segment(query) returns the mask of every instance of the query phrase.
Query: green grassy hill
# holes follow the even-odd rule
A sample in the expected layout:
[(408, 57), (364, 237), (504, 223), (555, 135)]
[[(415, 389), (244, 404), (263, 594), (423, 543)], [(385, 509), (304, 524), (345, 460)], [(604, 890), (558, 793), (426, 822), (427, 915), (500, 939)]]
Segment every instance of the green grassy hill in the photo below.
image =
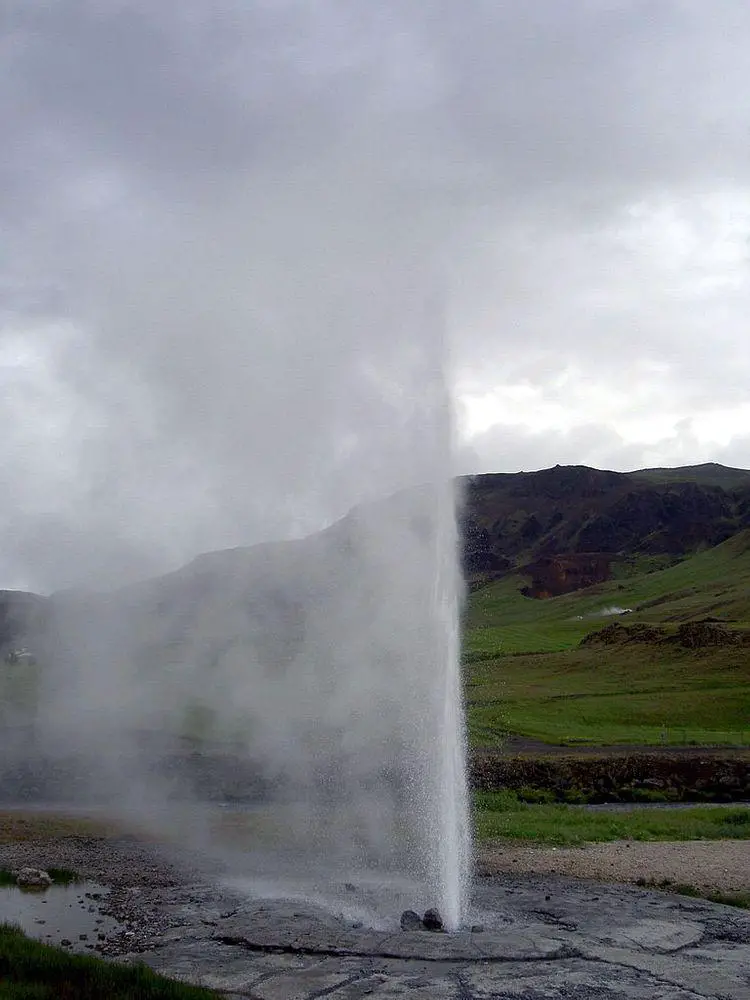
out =
[[(544, 601), (522, 597), (523, 576), (512, 575), (471, 594), (466, 613), (465, 650), (468, 715), (472, 743), (477, 746), (497, 745), (510, 732), (552, 743), (634, 744), (727, 743), (750, 744), (750, 644), (687, 649), (675, 643), (634, 643), (581, 647), (582, 637), (614, 621), (659, 624), (674, 632), (679, 623), (712, 616), (731, 629), (750, 629), (750, 531), (743, 531), (717, 546), (663, 570), (638, 574)], [(631, 609), (628, 614), (612, 615), (614, 609)]]

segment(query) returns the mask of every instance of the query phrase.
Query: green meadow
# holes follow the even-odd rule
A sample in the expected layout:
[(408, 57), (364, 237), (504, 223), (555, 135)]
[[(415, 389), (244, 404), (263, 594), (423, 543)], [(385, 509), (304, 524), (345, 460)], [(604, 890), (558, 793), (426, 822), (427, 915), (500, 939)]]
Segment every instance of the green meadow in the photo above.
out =
[[(472, 593), (466, 609), (464, 637), (465, 683), (470, 740), (477, 747), (499, 746), (509, 733), (553, 743), (584, 744), (750, 745), (750, 645), (710, 646), (693, 650), (671, 643), (580, 646), (584, 636), (613, 622), (659, 625), (674, 633), (680, 623), (712, 616), (734, 630), (750, 629), (750, 531), (743, 531), (716, 547), (664, 569), (638, 573), (638, 562), (630, 562), (627, 575), (581, 591), (542, 601), (524, 597), (519, 591), (526, 581), (522, 576), (512, 575)], [(631, 609), (624, 615), (607, 614), (612, 608)]]

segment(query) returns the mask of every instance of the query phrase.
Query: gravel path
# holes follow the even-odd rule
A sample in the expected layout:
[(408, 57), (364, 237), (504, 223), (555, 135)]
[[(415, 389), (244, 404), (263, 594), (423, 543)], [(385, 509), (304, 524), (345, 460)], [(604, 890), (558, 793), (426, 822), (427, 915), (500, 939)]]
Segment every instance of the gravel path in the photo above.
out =
[(725, 840), (720, 841), (645, 842), (641, 841), (621, 841), (567, 848), (512, 846), (501, 844), (483, 844), (478, 851), (478, 873), (486, 875), (531, 873), (563, 875), (612, 882), (634, 883), (639, 879), (656, 883), (669, 879), (678, 884), (689, 884), (703, 891), (750, 892), (750, 840)]

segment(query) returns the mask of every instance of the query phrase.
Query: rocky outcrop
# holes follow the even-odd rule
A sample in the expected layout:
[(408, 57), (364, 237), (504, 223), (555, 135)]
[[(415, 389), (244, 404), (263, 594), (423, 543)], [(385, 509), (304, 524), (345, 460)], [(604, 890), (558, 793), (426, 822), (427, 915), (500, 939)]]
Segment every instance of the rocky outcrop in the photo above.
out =
[(714, 620), (704, 619), (680, 624), (674, 634), (663, 627), (639, 623), (628, 625), (616, 622), (590, 633), (581, 640), (580, 646), (617, 645), (636, 643), (672, 643), (688, 649), (695, 649), (714, 646), (732, 646), (750, 642), (750, 632), (742, 630), (733, 630)]
[(676, 640), (679, 645), (692, 649), (710, 646), (727, 646), (739, 644), (743, 638), (743, 634), (736, 631), (731, 631), (720, 624), (705, 620), (683, 623), (678, 628)]
[(606, 627), (588, 634), (581, 641), (581, 646), (614, 645), (633, 643), (654, 643), (664, 641), (669, 635), (664, 628), (642, 624), (624, 625), (618, 622), (614, 622)]
[(594, 553), (584, 554), (558, 555), (544, 557), (531, 564), (524, 566), (521, 571), (531, 576), (532, 580), (530, 585), (521, 589), (524, 596), (536, 598), (547, 598), (561, 595), (606, 581), (610, 576), (611, 556)]

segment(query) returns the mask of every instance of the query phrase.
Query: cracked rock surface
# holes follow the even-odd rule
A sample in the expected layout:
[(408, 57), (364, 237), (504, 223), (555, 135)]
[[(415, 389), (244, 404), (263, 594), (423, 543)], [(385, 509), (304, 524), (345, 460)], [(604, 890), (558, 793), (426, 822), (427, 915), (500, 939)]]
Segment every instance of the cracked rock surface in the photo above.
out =
[(750, 1000), (750, 912), (666, 893), (551, 874), (507, 874), (476, 879), (470, 924), (483, 930), (451, 934), (399, 928), (404, 899), (374, 930), (362, 925), (344, 905), (349, 898), (360, 898), (360, 887), (345, 881), (337, 904), (327, 909), (299, 900), (254, 899), (235, 882), (223, 880), (220, 866), (206, 867), (205, 859), (132, 840), (70, 838), (0, 846), (0, 865), (65, 865), (110, 887), (108, 898), (97, 905), (120, 921), (121, 930), (96, 945), (97, 950), (125, 961), (142, 961), (166, 975), (203, 985), (236, 1000), (355, 1000), (399, 997), (462, 1000)]
[(342, 917), (304, 903), (232, 898), (229, 890), (203, 888), (199, 901), (196, 887), (165, 890), (164, 912), (180, 923), (162, 937), (160, 948), (136, 956), (162, 973), (216, 989), (227, 996), (252, 1000), (313, 1000), (323, 997), (345, 1000), (397, 997), (484, 1000), (499, 998), (533, 1000), (746, 1000), (750, 997), (750, 913), (693, 899), (630, 888), (562, 878), (528, 876), (478, 880), (473, 905), (485, 928), (481, 933), (440, 934), (391, 928), (376, 930), (355, 928)]

